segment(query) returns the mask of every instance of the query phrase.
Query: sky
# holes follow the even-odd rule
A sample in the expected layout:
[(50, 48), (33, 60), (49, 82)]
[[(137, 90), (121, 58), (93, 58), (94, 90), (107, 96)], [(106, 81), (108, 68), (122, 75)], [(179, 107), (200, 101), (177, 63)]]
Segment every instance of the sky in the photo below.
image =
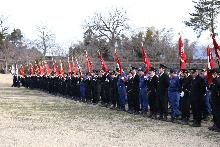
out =
[[(188, 20), (189, 16), (188, 13), (193, 11), (193, 5), (192, 0), (0, 0), (1, 7), (0, 12), (0, 16), (2, 15), (7, 18), (7, 22), (10, 26), (11, 29), (15, 28), (19, 28), (23, 33), (25, 38), (35, 39), (37, 32), (36, 27), (46, 25), (56, 36), (57, 41), (62, 45), (68, 47), (72, 43), (76, 43), (82, 40), (83, 35), (83, 31), (82, 26), (86, 18), (93, 15), (96, 12), (105, 12), (114, 8), (123, 8), (127, 12), (129, 19), (129, 23), (132, 29), (136, 29), (145, 27), (149, 27), (153, 26), (157, 28), (174, 28), (174, 37), (178, 39), (178, 34), (180, 31), (183, 35), (183, 38), (188, 38), (192, 41), (198, 41), (204, 44), (210, 43), (210, 38), (208, 32), (203, 34), (199, 40), (196, 37), (196, 35), (191, 28), (187, 28), (183, 23), (184, 20)], [(217, 31), (219, 32), (219, 28)]]

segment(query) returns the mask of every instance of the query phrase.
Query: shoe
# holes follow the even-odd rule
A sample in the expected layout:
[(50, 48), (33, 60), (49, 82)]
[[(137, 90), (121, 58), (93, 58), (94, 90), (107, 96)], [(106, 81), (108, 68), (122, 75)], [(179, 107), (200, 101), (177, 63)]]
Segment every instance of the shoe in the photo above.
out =
[(133, 114), (133, 111), (131, 110), (126, 111), (130, 114)]
[(165, 115), (162, 119), (162, 121), (168, 121), (167, 115), (166, 117)]
[(109, 108), (113, 110), (117, 108), (113, 105)]
[(119, 111), (120, 111), (120, 107), (116, 107), (116, 110)]
[(141, 114), (137, 111), (134, 111), (133, 114), (136, 115)]
[(156, 119), (157, 121), (158, 118), (156, 114), (152, 116), (152, 119)]
[(214, 124), (213, 126), (209, 127), (208, 126), (208, 130), (213, 131), (218, 127)]
[(215, 124), (212, 126), (207, 128), (210, 130), (211, 131), (219, 132), (220, 130)]
[(159, 116), (158, 120), (159, 118), (159, 120), (163, 120), (163, 116)]
[(189, 123), (190, 122), (186, 119), (182, 119), (182, 120), (178, 122), (183, 125), (188, 125)]
[(171, 122), (173, 123), (177, 122), (176, 118), (175, 117), (171, 117)]
[(146, 110), (142, 110), (140, 113), (141, 115), (146, 116), (147, 115), (147, 111)]

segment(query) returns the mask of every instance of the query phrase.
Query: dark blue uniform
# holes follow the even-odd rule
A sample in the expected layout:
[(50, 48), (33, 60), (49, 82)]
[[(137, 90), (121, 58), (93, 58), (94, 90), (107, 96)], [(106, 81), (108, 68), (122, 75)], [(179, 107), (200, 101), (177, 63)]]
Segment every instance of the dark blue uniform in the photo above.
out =
[(180, 91), (181, 87), (179, 77), (177, 76), (173, 77), (170, 80), (169, 86), (168, 89), (168, 93), (169, 101), (171, 105), (172, 109), (171, 116), (172, 119), (174, 119), (178, 116), (180, 115), (179, 106), (180, 95)]
[(145, 76), (141, 76), (140, 78), (139, 85), (139, 100), (141, 107), (141, 111), (143, 112), (147, 112), (148, 110), (148, 103), (147, 88), (147, 78)]

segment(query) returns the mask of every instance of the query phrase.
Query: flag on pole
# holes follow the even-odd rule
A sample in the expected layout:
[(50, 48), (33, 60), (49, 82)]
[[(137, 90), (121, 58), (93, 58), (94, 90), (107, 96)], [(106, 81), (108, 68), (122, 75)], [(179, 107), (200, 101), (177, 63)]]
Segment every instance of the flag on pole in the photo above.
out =
[(211, 34), (211, 35), (213, 42), (215, 53), (218, 63), (219, 67), (220, 65), (220, 48), (215, 38), (214, 34)]
[(56, 77), (59, 73), (58, 69), (59, 70), (58, 68), (58, 63), (57, 65), (56, 61), (54, 61), (53, 66), (54, 77), (55, 75)]
[(60, 72), (59, 74), (62, 78), (64, 75), (64, 69), (62, 61), (60, 59)]
[(184, 44), (181, 34), (178, 41), (179, 54), (180, 60), (180, 69), (186, 69), (187, 61), (187, 56), (184, 48)]
[(75, 76), (77, 71), (76, 70), (76, 64), (75, 64), (72, 56), (72, 71)]
[(35, 68), (34, 69), (35, 75), (39, 75), (40, 72), (39, 67), (36, 61), (35, 62)]
[(115, 50), (114, 54), (116, 59), (117, 65), (120, 71), (120, 73), (121, 75), (123, 71), (122, 66), (119, 59), (117, 54), (116, 49)]
[(48, 63), (46, 61), (45, 64), (47, 75), (51, 75), (51, 70)]
[(23, 78), (24, 76), (24, 67), (21, 65), (19, 70), (20, 76), (21, 77)]
[(78, 74), (81, 78), (82, 77), (82, 73), (81, 68), (79, 64), (77, 59), (76, 58), (76, 62), (78, 70)]
[(148, 58), (143, 46), (143, 42), (142, 44), (142, 55), (143, 61), (146, 67), (146, 73), (148, 73), (148, 72), (152, 66), (152, 64), (151, 64), (149, 59)]
[(40, 68), (40, 74), (41, 76), (45, 75), (45, 67), (42, 61)]
[(106, 73), (108, 73), (107, 65), (106, 65), (105, 61), (102, 56), (102, 55), (98, 49), (98, 57), (100, 61), (101, 65), (101, 69)]
[(212, 78), (211, 74), (209, 70), (212, 69), (216, 68), (215, 67), (215, 62), (213, 57), (212, 54), (209, 44), (207, 48), (208, 63), (207, 78), (209, 86), (212, 82)]
[(71, 64), (69, 60), (69, 56), (68, 58), (68, 73), (71, 74), (72, 72), (72, 68)]
[(88, 56), (88, 54), (86, 50), (84, 50), (85, 54), (86, 62), (86, 66), (88, 73), (89, 76), (91, 72), (91, 65), (90, 60)]

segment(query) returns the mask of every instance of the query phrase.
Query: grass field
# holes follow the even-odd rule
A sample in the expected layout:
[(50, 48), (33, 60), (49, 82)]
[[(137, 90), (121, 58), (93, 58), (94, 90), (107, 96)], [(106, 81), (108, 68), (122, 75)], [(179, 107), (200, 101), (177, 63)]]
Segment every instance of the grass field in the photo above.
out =
[(218, 133), (208, 131), (207, 124), (200, 128), (194, 128), (171, 123), (172, 122), (164, 122), (126, 113), (112, 110), (95, 105), (92, 105), (81, 103), (61, 97), (49, 95), (49, 94), (35, 90), (31, 90), (23, 88), (10, 88), (12, 79), (11, 75), (0, 75), (0, 146), (24, 146), (49, 147), (53, 146), (58, 147), (62, 146), (72, 147), (77, 146), (81, 147), (86, 146), (102, 147), (109, 146), (123, 146), (127, 147), (132, 146), (138, 147), (155, 146), (170, 147), (175, 146), (208, 147), (206, 146), (215, 147), (220, 146), (220, 134)]

